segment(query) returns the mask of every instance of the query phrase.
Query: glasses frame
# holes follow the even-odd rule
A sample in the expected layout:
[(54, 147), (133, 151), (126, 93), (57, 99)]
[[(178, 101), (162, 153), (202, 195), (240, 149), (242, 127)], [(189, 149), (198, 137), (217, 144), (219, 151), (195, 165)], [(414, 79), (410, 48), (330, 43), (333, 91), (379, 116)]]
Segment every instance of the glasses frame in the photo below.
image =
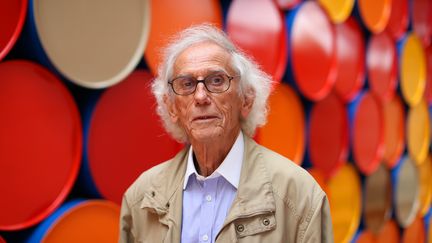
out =
[(204, 79), (197, 79), (193, 77), (187, 77), (193, 79), (196, 81), (196, 84), (194, 88), (190, 93), (182, 94), (176, 92), (174, 88), (173, 84), (176, 79), (185, 78), (185, 76), (176, 77), (167, 83), (170, 84), (173, 92), (177, 95), (183, 96), (187, 96), (191, 94), (195, 93), (196, 90), (199, 83), (203, 83), (204, 86), (208, 92), (213, 93), (223, 93), (227, 91), (230, 87), (231, 85), (231, 81), (235, 78), (240, 77), (239, 75), (235, 76), (231, 76), (223, 72), (219, 74), (226, 76), (228, 79), (228, 85), (226, 89), (222, 91), (218, 92), (216, 92), (209, 90), (205, 82), (207, 79), (213, 75), (218, 74), (218, 72), (217, 72), (206, 76)]

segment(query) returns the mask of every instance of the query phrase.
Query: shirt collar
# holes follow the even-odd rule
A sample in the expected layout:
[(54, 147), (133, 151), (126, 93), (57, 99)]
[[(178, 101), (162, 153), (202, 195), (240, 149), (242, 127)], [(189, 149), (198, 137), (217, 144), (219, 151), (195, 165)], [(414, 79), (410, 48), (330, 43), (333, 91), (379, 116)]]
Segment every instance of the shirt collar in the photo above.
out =
[(236, 140), (228, 154), (224, 160), (218, 168), (208, 177), (204, 177), (198, 174), (194, 165), (193, 158), (193, 149), (191, 145), (188, 155), (186, 172), (185, 173), (185, 178), (184, 182), (183, 189), (186, 189), (187, 184), (190, 178), (190, 175), (195, 174), (197, 177), (197, 179), (202, 181), (207, 179), (214, 178), (220, 176), (224, 177), (227, 181), (237, 189), (239, 184), (241, 169), (243, 161), (244, 147), (244, 139), (241, 130)]

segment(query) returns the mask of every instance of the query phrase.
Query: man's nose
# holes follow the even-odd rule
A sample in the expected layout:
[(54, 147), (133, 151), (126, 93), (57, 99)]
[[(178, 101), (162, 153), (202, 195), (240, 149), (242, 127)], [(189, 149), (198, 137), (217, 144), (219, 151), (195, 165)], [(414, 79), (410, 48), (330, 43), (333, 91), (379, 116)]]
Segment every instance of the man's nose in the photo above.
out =
[(204, 87), (204, 83), (198, 83), (194, 94), (194, 98), (196, 102), (196, 103), (200, 104), (204, 104), (209, 102), (208, 92), (205, 86)]

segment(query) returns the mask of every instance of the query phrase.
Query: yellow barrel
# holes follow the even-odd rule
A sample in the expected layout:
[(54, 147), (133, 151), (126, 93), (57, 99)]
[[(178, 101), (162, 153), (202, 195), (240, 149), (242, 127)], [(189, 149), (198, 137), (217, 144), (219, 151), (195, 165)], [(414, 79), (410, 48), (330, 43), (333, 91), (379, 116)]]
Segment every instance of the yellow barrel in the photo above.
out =
[(426, 84), (426, 58), (425, 51), (419, 38), (415, 33), (410, 33), (403, 39), (401, 44), (399, 47), (399, 57), (400, 77), (401, 89), (403, 97), (410, 107), (414, 106), (420, 103), (424, 93)]
[(425, 216), (428, 212), (429, 210), (432, 197), (432, 165), (431, 156), (427, 157), (425, 161), (418, 166), (418, 168), (420, 176), (420, 192), (419, 197), (420, 205), (419, 212), (421, 216)]
[(430, 118), (428, 108), (425, 100), (422, 100), (419, 104), (409, 109), (408, 113), (407, 124), (407, 143), (408, 151), (410, 155), (418, 165), (422, 163), (426, 160), (430, 144)]
[(405, 156), (399, 165), (393, 170), (393, 174), (396, 184), (394, 187), (395, 189), (395, 206), (396, 218), (399, 224), (400, 225), (405, 228), (409, 226), (414, 220), (417, 214), (419, 206), (419, 192), (420, 188), (419, 183), (419, 174), (417, 166), (414, 162), (409, 156)]
[(335, 242), (350, 242), (354, 236), (358, 228), (360, 221), (362, 195), (360, 181), (358, 173), (351, 163), (346, 163), (328, 182), (328, 194), (330, 205)]
[(319, 0), (320, 3), (324, 8), (329, 15), (333, 23), (341, 23), (345, 21), (350, 15), (354, 6), (354, 0)]
[(269, 99), (269, 103), (270, 111), (268, 115), (268, 120), (266, 125), (258, 130), (257, 137), (259, 143), (279, 153), (292, 160), (298, 164), (302, 163), (305, 147), (305, 121), (303, 107), (298, 95), (286, 84), (281, 83), (275, 89)]

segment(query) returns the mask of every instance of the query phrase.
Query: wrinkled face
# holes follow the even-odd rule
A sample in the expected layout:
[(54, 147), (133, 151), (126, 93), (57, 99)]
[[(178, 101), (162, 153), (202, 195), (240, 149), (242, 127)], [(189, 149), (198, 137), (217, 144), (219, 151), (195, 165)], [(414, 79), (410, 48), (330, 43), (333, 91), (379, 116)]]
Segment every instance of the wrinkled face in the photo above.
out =
[[(240, 120), (248, 115), (253, 102), (240, 96), (238, 91), (240, 78), (237, 77), (232, 80), (228, 90), (222, 93), (212, 93), (207, 90), (203, 83), (198, 83), (195, 92), (187, 96), (175, 95), (173, 100), (168, 97), (164, 99), (170, 113), (171, 118), (173, 122), (179, 124), (185, 131), (190, 142), (194, 141), (203, 142), (221, 138), (229, 140), (236, 137), (240, 129)], [(173, 79), (180, 76), (190, 76), (195, 78), (201, 80), (216, 72), (223, 72), (230, 76), (237, 76), (236, 72), (231, 68), (230, 59), (230, 54), (214, 43), (207, 42), (194, 45), (186, 49), (179, 55), (174, 64)]]

